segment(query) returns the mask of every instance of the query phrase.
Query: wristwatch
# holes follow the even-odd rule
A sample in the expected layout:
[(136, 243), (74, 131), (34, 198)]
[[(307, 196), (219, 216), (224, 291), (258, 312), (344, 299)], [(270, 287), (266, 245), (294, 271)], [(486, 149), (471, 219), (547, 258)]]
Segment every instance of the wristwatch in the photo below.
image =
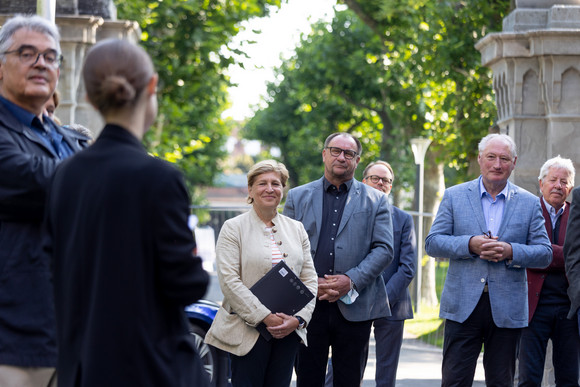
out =
[(302, 317), (298, 316), (294, 316), (298, 321), (299, 322), (299, 326), (297, 328), (298, 330), (303, 329), (306, 327), (306, 323), (304, 319)]

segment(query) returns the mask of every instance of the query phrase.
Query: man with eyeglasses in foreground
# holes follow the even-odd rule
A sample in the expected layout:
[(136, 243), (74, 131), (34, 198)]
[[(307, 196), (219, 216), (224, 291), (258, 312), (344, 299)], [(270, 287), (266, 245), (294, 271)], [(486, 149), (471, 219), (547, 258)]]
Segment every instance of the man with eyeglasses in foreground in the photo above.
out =
[[(412, 216), (392, 205), (392, 218), (394, 245), (394, 257), (393, 261), (382, 274), (385, 282), (391, 316), (377, 319), (373, 321), (376, 352), (375, 382), (377, 387), (394, 387), (396, 383), (396, 378), (405, 320), (413, 318), (413, 313), (409, 285), (416, 273), (416, 238)], [(363, 183), (389, 195), (393, 186), (394, 173), (390, 164), (384, 161), (380, 160), (368, 165), (363, 172)], [(329, 362), (329, 370), (324, 386), (333, 387), (332, 368), (332, 362)]]
[(300, 346), (296, 365), (297, 387), (312, 386), (320, 387), (324, 385), (329, 350), (332, 346), (334, 386), (358, 386), (363, 378), (366, 361), (366, 349), (370, 335), (372, 320), (390, 315), (389, 307), (382, 273), (393, 259), (393, 237), (390, 206), (386, 195), (354, 179), (354, 172), (360, 160), (362, 145), (358, 139), (347, 133), (333, 133), (326, 139), (322, 153), (324, 176), (317, 180), (289, 191), (284, 209), (284, 214), (302, 222), (310, 238), (311, 250), (318, 276), (318, 292), (315, 310), (308, 327), (308, 347)]
[(38, 16), (16, 16), (6, 21), (0, 30), (0, 322), (0, 387), (43, 387), (56, 385), (55, 368), (57, 357), (53, 292), (50, 280), (50, 264), (41, 253), (41, 226), (45, 209), (45, 198), (50, 178), (59, 162), (82, 148), (86, 143), (85, 137), (70, 130), (60, 128), (43, 113), (43, 107), (56, 88), (61, 60), (58, 31), (55, 25)]

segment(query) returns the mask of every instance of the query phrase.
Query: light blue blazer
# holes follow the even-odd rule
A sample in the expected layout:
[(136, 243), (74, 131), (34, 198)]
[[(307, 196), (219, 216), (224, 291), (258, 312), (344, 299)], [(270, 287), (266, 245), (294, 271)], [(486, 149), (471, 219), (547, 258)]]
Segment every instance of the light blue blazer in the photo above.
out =
[(468, 243), (472, 236), (481, 235), (488, 230), (484, 217), (479, 186), (478, 179), (449, 188), (445, 192), (436, 217), (425, 242), (426, 253), (433, 257), (446, 258), (450, 260), (440, 305), (440, 317), (462, 323), (471, 315), (481, 296), (487, 281), (493, 318), (496, 325), (503, 328), (517, 328), (526, 327), (528, 323), (528, 312), (526, 268), (544, 268), (550, 264), (552, 257), (551, 244), (544, 226), (544, 219), (538, 197), (519, 187), (508, 182), (508, 191), (502, 219), (498, 234), (500, 240), (511, 244), (513, 252), (513, 260), (508, 266), (507, 261), (495, 263), (481, 259), (469, 251)]
[[(379, 191), (353, 179), (335, 241), (335, 274), (346, 274), (356, 285), (359, 295), (355, 302), (349, 305), (338, 300), (339, 310), (348, 321), (365, 321), (390, 316), (390, 311), (384, 281), (381, 274), (393, 259), (393, 236), (391, 214), (391, 208), (386, 195)], [(288, 193), (283, 214), (302, 222), (310, 239), (312, 257), (315, 257), (321, 228), (323, 205), (323, 178), (292, 189)]]

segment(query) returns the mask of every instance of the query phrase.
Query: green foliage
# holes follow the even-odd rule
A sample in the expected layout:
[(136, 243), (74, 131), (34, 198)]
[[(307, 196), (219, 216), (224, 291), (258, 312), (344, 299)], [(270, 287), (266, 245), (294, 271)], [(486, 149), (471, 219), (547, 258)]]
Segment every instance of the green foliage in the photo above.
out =
[(235, 62), (227, 45), (239, 31), (239, 23), (253, 17), (266, 16), (270, 6), (280, 6), (282, 0), (253, 0), (249, 1), (229, 0), (141, 0), (122, 1), (116, 0), (119, 19), (137, 20), (142, 30), (142, 44), (152, 57), (160, 78), (159, 97), (159, 115), (155, 127), (146, 135), (145, 142), (150, 152), (179, 166), (184, 173), (190, 188), (211, 184), (219, 168), (219, 161), (225, 156), (224, 145), (233, 124), (220, 118), (221, 114), (229, 105), (227, 88), (230, 84), (224, 70)]
[(366, 147), (360, 166), (379, 157), (391, 162), (397, 174), (397, 188), (413, 185), (415, 172), (409, 141), (413, 136), (429, 136), (433, 141), (430, 150), (454, 170), (450, 184), (467, 178), (467, 167), (476, 154), (477, 142), (494, 123), (496, 112), (492, 91), (491, 71), (480, 66), (480, 55), (474, 47), (475, 43), (490, 31), (501, 29), (501, 21), (509, 9), (509, 0), (438, 1), (426, 0), (342, 0), (350, 9), (341, 11), (339, 6), (331, 24), (317, 23), (310, 35), (304, 36), (294, 56), (279, 69), (278, 82), (269, 85), (268, 106), (257, 113), (245, 128), (245, 135), (280, 148), (282, 161), (288, 166), (294, 185), (318, 178), (322, 173), (320, 150), (325, 137), (335, 131), (348, 131), (358, 136)]

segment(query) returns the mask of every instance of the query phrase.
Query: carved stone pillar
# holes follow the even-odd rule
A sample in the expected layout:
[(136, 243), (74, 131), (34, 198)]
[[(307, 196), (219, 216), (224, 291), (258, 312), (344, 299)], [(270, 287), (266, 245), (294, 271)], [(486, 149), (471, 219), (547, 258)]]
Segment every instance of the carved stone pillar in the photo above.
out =
[(513, 136), (518, 148), (518, 160), (512, 178), (515, 183), (534, 193), (539, 192), (537, 178), (541, 165), (549, 158), (559, 155), (573, 160), (577, 169), (580, 161), (580, 0), (515, 0), (516, 8), (503, 20), (503, 32), (490, 34), (479, 41), (476, 45), (482, 56), (482, 64), (493, 69), (493, 85), (495, 93), (500, 131)]

